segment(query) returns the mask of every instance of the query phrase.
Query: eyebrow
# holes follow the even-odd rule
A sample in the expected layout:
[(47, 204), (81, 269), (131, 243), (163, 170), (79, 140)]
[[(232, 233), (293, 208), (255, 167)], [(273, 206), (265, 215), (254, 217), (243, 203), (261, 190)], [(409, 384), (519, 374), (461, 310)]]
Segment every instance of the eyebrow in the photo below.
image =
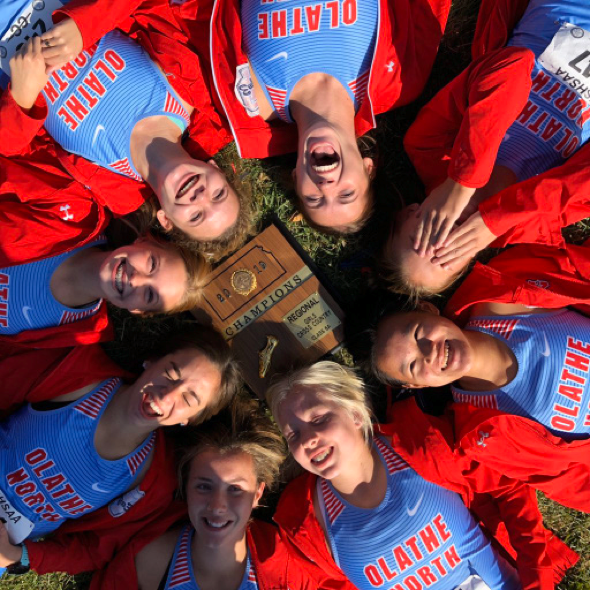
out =
[(182, 376), (180, 369), (177, 364), (173, 361), (171, 361), (171, 363), (173, 370), (176, 375), (176, 379), (179, 380), (181, 380)]
[[(236, 478), (228, 480), (224, 480), (223, 483), (229, 484), (242, 483), (246, 483), (247, 479), (243, 477), (238, 476)], [(212, 483), (214, 479), (203, 476), (197, 476), (193, 479), (200, 481), (211, 483)]]
[[(403, 332), (404, 337), (408, 337), (411, 333), (414, 327), (414, 322), (411, 321), (410, 320), (404, 329)], [(407, 375), (411, 376), (411, 373), (409, 371), (409, 364), (406, 360), (402, 362), (401, 371), (402, 375)]]

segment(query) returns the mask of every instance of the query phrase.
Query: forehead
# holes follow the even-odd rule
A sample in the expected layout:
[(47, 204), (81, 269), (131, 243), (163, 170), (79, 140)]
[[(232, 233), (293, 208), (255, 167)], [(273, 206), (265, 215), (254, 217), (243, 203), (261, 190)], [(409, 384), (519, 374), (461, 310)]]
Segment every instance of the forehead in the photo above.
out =
[(321, 407), (327, 407), (334, 408), (341, 407), (319, 386), (295, 386), (289, 393), (279, 406), (278, 417), (280, 424), (285, 425), (292, 421), (305, 418)]
[(251, 455), (243, 451), (239, 450), (223, 453), (214, 448), (207, 448), (192, 459), (189, 474), (189, 479), (198, 478), (217, 479), (221, 481), (256, 481), (256, 476), (253, 459)]

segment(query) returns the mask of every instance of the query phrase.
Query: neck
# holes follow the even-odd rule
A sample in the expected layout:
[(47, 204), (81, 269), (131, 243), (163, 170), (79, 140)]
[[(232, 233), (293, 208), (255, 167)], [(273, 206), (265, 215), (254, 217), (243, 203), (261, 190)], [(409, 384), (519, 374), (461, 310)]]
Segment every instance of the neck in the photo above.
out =
[(60, 264), (53, 274), (50, 281), (50, 288), (53, 295), (60, 303), (69, 307), (78, 307), (86, 305), (101, 298), (102, 294), (100, 279), (100, 267), (109, 253), (95, 248), (88, 248), (76, 253)]
[(130, 453), (140, 445), (153, 430), (147, 427), (140, 429), (127, 419), (128, 413), (126, 409), (129, 396), (126, 396), (127, 386), (121, 386), (110, 401), (104, 411), (97, 427), (95, 438), (95, 446), (98, 453), (104, 458), (110, 460), (116, 460)]
[(380, 504), (385, 494), (387, 485), (385, 469), (375, 448), (363, 444), (362, 451), (355, 457), (351, 458), (349, 463), (351, 467), (341, 474), (331, 480), (332, 484), (342, 497), (355, 506), (363, 508), (372, 508)]
[(247, 557), (247, 545), (245, 531), (243, 537), (234, 544), (224, 545), (212, 548), (201, 543), (197, 534), (194, 535), (191, 549), (193, 568), (200, 588), (218, 587), (225, 588), (238, 588), (246, 567)]
[(290, 110), (293, 118), (297, 124), (299, 137), (304, 138), (317, 127), (331, 127), (344, 134), (350, 134), (355, 138), (354, 119), (355, 115), (353, 102), (341, 83), (333, 77), (326, 74), (314, 73), (304, 77), (295, 85), (290, 100)]
[(473, 361), (467, 374), (458, 380), (459, 386), (464, 389), (474, 391), (490, 391), (506, 385), (514, 378), (518, 369), (516, 358), (510, 348), (502, 341), (484, 333), (473, 331), (465, 331), (464, 333), (473, 351)]
[(130, 143), (130, 151), (133, 164), (141, 176), (154, 190), (157, 186), (157, 179), (162, 177), (162, 170), (169, 165), (174, 156), (180, 156), (186, 159), (187, 155), (181, 145), (182, 134), (179, 127), (165, 116), (155, 116), (144, 119), (136, 124), (132, 132)]

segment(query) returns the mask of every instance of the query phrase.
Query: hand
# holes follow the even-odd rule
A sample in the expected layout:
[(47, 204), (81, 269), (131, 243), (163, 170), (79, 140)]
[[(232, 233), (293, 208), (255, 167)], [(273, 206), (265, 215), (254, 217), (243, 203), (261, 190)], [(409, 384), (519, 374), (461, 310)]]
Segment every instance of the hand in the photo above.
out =
[(487, 227), (484, 222), (479, 210), (460, 226), (453, 230), (445, 242), (444, 246), (436, 250), (436, 256), (432, 259), (432, 263), (439, 264), (446, 269), (453, 270), (472, 258), (480, 251), (486, 247), (497, 238)]
[(79, 28), (73, 19), (67, 18), (56, 25), (41, 36), (42, 44), (42, 52), (47, 68), (47, 73), (50, 74), (78, 56), (83, 49), (83, 40)]
[(39, 94), (49, 80), (45, 70), (45, 62), (41, 52), (41, 41), (40, 37), (33, 37), (24, 45), (18, 53), (13, 56), (9, 63), (11, 72), (11, 93), (16, 103), (23, 109), (28, 110), (33, 106)]
[(11, 544), (8, 536), (8, 532), (4, 522), (0, 520), (0, 567), (5, 568), (10, 565), (19, 562), (22, 557), (22, 548)]
[(414, 237), (414, 249), (422, 256), (432, 254), (434, 250), (442, 245), (449, 234), (454, 224), (457, 220), (475, 192), (475, 189), (465, 187), (449, 178), (442, 184), (430, 193), (418, 210), (417, 216), (420, 220), (417, 225)]

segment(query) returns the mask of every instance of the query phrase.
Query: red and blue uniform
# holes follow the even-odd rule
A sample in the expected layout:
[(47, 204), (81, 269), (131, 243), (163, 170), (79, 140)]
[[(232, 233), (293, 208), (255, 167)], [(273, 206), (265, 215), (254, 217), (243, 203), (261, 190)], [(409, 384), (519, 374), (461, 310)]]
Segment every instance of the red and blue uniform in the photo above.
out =
[(0, 283), (2, 287), (3, 301), (0, 305), (0, 334), (5, 335), (18, 334), (25, 330), (33, 330), (73, 323), (96, 314), (102, 303), (102, 299), (80, 308), (71, 308), (62, 304), (56, 300), (51, 291), (50, 282), (54, 271), (66, 260), (76, 253), (87, 248), (103, 244), (107, 241), (103, 238), (56, 256), (0, 269)]
[(120, 379), (113, 378), (102, 382), (90, 392), (74, 402), (63, 407), (45, 410), (27, 404), (0, 424), (0, 447), (2, 457), (0, 487), (5, 498), (21, 516), (22, 522), (9, 518), (7, 524), (10, 535), (12, 527), (22, 528), (27, 521), (32, 522), (31, 538), (43, 536), (61, 526), (66, 520), (79, 518), (104, 506), (131, 488), (136, 480), (143, 464), (151, 452), (155, 441), (155, 433), (150, 434), (140, 446), (128, 455), (117, 460), (106, 460), (100, 456), (94, 446), (96, 428), (106, 407), (121, 385)]
[(329, 543), (334, 560), (351, 581), (361, 590), (377, 588), (415, 588), (426, 586), (434, 590), (454, 588), (465, 582), (470, 576), (478, 576), (492, 589), (519, 589), (520, 585), (515, 570), (497, 555), (458, 495), (423, 479), (400, 457), (382, 437), (375, 437), (374, 444), (387, 471), (387, 492), (379, 506), (369, 509), (355, 507), (340, 496), (328, 480), (317, 478), (317, 493)]
[[(191, 546), (194, 534), (194, 529), (191, 524), (187, 524), (181, 531), (177, 541), (166, 579), (166, 584), (163, 590), (200, 590), (196, 581), (191, 556)], [(256, 573), (248, 552), (246, 567), (243, 578), (237, 590), (258, 590), (256, 578)]]
[(535, 63), (531, 74), (532, 85), (527, 104), (508, 130), (500, 146), (496, 163), (510, 168), (521, 181), (561, 164), (590, 137), (590, 127), (587, 123), (590, 113), (590, 81), (588, 77), (588, 51), (590, 47), (590, 6), (584, 0), (531, 0), (523, 17), (516, 26), (508, 45), (528, 48), (535, 54)]
[(374, 55), (379, 9), (378, 0), (338, 2), (328, 2), (325, 6), (309, 0), (299, 0), (288, 5), (262, 4), (254, 0), (245, 0), (241, 6), (244, 46), (250, 64), (268, 100), (282, 120), (293, 123), (288, 105), (293, 88), (302, 77), (315, 72), (326, 73), (338, 79), (347, 91), (357, 111), (367, 92), (371, 63)]
[(166, 115), (177, 124), (183, 133), (190, 121), (190, 116), (182, 106), (177, 95), (164, 76), (141, 47), (117, 31), (105, 35), (97, 44), (83, 51), (75, 60), (53, 73), (43, 91), (49, 110), (45, 126), (52, 137), (67, 151), (80, 155), (117, 173), (140, 180), (140, 176), (133, 164), (130, 152), (130, 138), (134, 127), (142, 119), (158, 115)]

